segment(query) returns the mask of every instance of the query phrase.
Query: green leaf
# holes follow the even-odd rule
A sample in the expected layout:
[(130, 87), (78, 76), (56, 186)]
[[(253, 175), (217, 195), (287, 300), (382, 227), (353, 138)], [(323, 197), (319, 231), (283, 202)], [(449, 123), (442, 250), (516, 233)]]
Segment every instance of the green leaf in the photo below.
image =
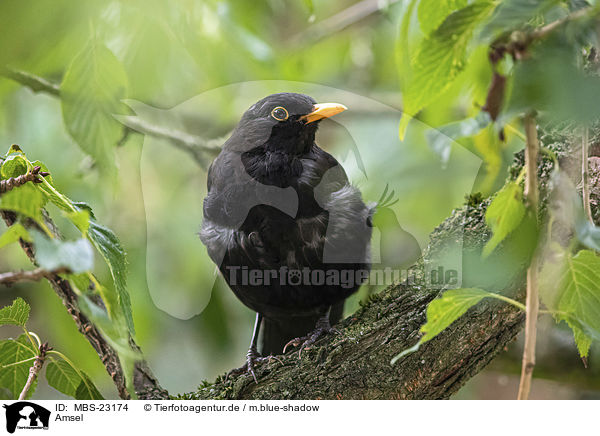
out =
[(529, 21), (535, 17), (542, 14), (561, 2), (561, 0), (503, 0), (494, 11), (489, 21), (483, 29), (481, 35), (481, 39), (495, 38), (501, 34), (526, 27)]
[(574, 339), (579, 353), (580, 357), (587, 358), (589, 354), (590, 346), (591, 348), (592, 338), (587, 334), (586, 334), (579, 324), (570, 319), (566, 319), (567, 323), (573, 332)]
[(421, 29), (424, 34), (428, 35), (439, 27), (439, 26), (449, 14), (459, 9), (463, 8), (468, 5), (468, 0), (421, 0), (418, 9), (418, 17)]
[(74, 273), (81, 273), (93, 270), (94, 258), (93, 250), (89, 241), (83, 238), (75, 241), (63, 241), (55, 239), (48, 239), (39, 232), (34, 232), (33, 235), (35, 248), (36, 260), (39, 266), (49, 271), (53, 271), (62, 268), (67, 268)]
[(567, 254), (565, 267), (559, 280), (557, 306), (558, 311), (570, 314), (585, 326), (593, 331), (594, 336), (600, 337), (600, 258), (591, 250), (581, 250), (574, 256)]
[(27, 242), (31, 242), (32, 241), (31, 237), (28, 232), (23, 225), (19, 223), (15, 223), (6, 230), (0, 237), (0, 248), (8, 245), (18, 241), (21, 239)]
[[(27, 360), (37, 356), (36, 351), (25, 335), (21, 335), (17, 340), (8, 340), (0, 341), (0, 388), (7, 388), (12, 394), (12, 398), (17, 399), (26, 383), (33, 360)], [(37, 378), (28, 392), (27, 398), (31, 397), (37, 385)]]
[(422, 40), (411, 65), (411, 73), (403, 88), (403, 98), (404, 112), (402, 116), (400, 136), (403, 138), (408, 119), (425, 107), (436, 100), (453, 82), (464, 69), (467, 61), (467, 49), (475, 29), (492, 10), (494, 3), (490, 1), (479, 1), (450, 14), (434, 32)]
[(126, 285), (127, 267), (126, 254), (117, 237), (111, 230), (91, 220), (88, 232), (88, 237), (103, 257), (108, 265), (112, 275), (118, 296), (118, 302), (126, 321), (129, 330), (133, 333), (134, 329), (130, 297)]
[(463, 120), (447, 124), (430, 130), (426, 132), (426, 138), (430, 147), (435, 153), (439, 155), (441, 160), (444, 165), (448, 162), (450, 155), (452, 144), (458, 139), (474, 135), (490, 124), (491, 118), (487, 112), (483, 111), (476, 116), (468, 118)]
[(25, 327), (27, 321), (29, 317), (30, 307), (22, 298), (18, 298), (13, 301), (12, 305), (4, 307), (0, 311), (0, 325), (5, 325), (9, 324), (14, 325)]
[(83, 371), (74, 369), (68, 362), (50, 357), (48, 360), (46, 370), (46, 377), (49, 385), (61, 392), (78, 400), (102, 400), (103, 398), (91, 380)]
[(65, 74), (61, 87), (61, 100), (63, 117), (66, 128), (69, 133), (82, 149), (96, 160), (102, 168), (111, 170), (115, 169), (114, 150), (117, 143), (122, 136), (122, 126), (112, 117), (116, 114), (123, 114), (125, 110), (121, 100), (126, 98), (127, 78), (124, 68), (110, 50), (97, 41), (92, 40), (86, 46), (75, 58)]
[(87, 210), (83, 209), (75, 212), (66, 212), (65, 215), (80, 231), (84, 235), (86, 235), (89, 228), (90, 220), (90, 214)]
[(7, 157), (4, 161), (0, 169), (0, 175), (2, 179), (7, 179), (13, 177), (17, 177), (26, 174), (28, 171), (28, 162), (23, 154), (14, 154)]
[(23, 185), (15, 188), (10, 191), (0, 196), (0, 209), (10, 210), (21, 214), (34, 220), (41, 224), (43, 220), (41, 211), (46, 203), (46, 199), (42, 193), (31, 183), (27, 183)]
[(470, 308), (478, 303), (484, 298), (495, 298), (513, 305), (524, 311), (526, 307), (518, 302), (498, 294), (475, 288), (460, 288), (449, 290), (443, 293), (441, 297), (434, 300), (428, 305), (426, 313), (427, 317), (427, 322), (422, 326), (420, 330), (424, 334), (416, 345), (405, 350), (393, 358), (391, 362), (392, 365), (405, 356), (418, 350), (422, 344), (432, 339), (444, 330), (465, 313)]
[(490, 296), (490, 292), (475, 288), (468, 288), (464, 289), (456, 289), (447, 291), (443, 293), (442, 297), (434, 300), (430, 303), (427, 309), (427, 323), (421, 327), (421, 332), (426, 333), (419, 342), (424, 343), (432, 339), (444, 330), (457, 319), (463, 315), (468, 309), (476, 304), (484, 298)]
[(501, 242), (505, 239), (507, 235), (517, 228), (525, 216), (526, 209), (523, 203), (523, 192), (521, 186), (514, 182), (509, 182), (500, 190), (487, 209), (485, 218), (486, 222), (493, 232), (492, 238), (488, 241), (483, 250), (482, 254), (485, 259), (497, 246)]

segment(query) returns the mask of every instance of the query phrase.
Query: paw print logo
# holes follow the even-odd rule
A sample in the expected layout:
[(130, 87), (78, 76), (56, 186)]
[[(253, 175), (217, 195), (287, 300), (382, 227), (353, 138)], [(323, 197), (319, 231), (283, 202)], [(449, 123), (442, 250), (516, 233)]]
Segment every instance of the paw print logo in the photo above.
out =
[(288, 284), (295, 286), (299, 285), (301, 282), (301, 274), (300, 270), (289, 270), (288, 273)]

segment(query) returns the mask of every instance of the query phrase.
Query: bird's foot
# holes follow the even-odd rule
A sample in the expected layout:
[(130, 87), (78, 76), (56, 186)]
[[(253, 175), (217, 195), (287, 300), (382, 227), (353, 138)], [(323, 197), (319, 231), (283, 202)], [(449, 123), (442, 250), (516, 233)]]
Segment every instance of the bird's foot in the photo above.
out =
[(278, 357), (271, 355), (264, 357), (259, 355), (256, 349), (250, 348), (246, 356), (246, 363), (242, 366), (238, 368), (232, 370), (228, 372), (225, 378), (226, 382), (230, 376), (236, 376), (244, 374), (249, 374), (253, 376), (254, 382), (258, 384), (254, 369), (256, 364), (260, 364), (264, 362), (272, 363), (275, 360), (283, 365), (283, 363)]
[(290, 341), (284, 346), (283, 353), (285, 354), (287, 348), (291, 346), (295, 347), (300, 346), (299, 353), (300, 358), (303, 350), (308, 349), (320, 338), (325, 335), (330, 333), (341, 334), (338, 330), (333, 327), (332, 328), (328, 321), (327, 324), (319, 325), (312, 332), (307, 335), (302, 337), (298, 337)]

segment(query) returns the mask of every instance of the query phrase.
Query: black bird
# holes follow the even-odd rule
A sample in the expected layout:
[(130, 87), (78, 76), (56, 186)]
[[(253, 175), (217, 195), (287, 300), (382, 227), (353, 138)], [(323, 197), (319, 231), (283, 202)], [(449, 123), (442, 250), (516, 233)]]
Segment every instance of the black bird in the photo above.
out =
[(254, 330), (245, 368), (254, 376), (253, 365), (259, 358), (257, 346), (261, 322), (263, 329), (261, 354), (266, 355), (282, 353), (288, 345), (301, 346), (300, 350), (312, 344), (323, 334), (332, 330), (331, 325), (341, 318), (344, 300), (368, 278), (371, 229), (373, 207), (363, 204), (359, 190), (350, 184), (344, 170), (332, 156), (317, 146), (315, 136), (320, 121), (347, 109), (341, 104), (319, 104), (307, 95), (292, 93), (278, 93), (263, 98), (247, 110), (209, 169), (207, 185), (208, 190), (203, 209), (204, 216), (200, 236), (212, 260), (216, 263), (231, 289), (242, 302), (257, 313)]

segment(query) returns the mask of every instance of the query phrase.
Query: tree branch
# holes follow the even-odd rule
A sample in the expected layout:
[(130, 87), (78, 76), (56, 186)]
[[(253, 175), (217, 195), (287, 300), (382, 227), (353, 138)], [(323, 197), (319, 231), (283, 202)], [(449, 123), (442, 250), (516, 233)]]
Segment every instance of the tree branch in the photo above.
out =
[(340, 335), (330, 335), (319, 341), (313, 349), (304, 351), (300, 360), (296, 351), (280, 357), (282, 362), (264, 363), (256, 368), (258, 384), (248, 375), (218, 379), (214, 384), (206, 384), (197, 391), (181, 396), (187, 399), (441, 399), (450, 397), (471, 377), (480, 371), (518, 334), (522, 327), (523, 314), (511, 305), (496, 301), (484, 301), (453, 323), (448, 329), (394, 366), (389, 363), (392, 357), (415, 344), (420, 336), (419, 329), (425, 321), (426, 306), (437, 296), (437, 291), (425, 290), (421, 286), (397, 285), (380, 294), (366, 306), (336, 327), (340, 331)]
[(48, 271), (42, 268), (38, 268), (31, 271), (22, 271), (2, 273), (0, 275), (0, 283), (8, 286), (21, 281), (38, 281), (56, 274), (67, 272), (67, 269), (61, 269), (53, 271)]
[[(527, 272), (526, 322), (525, 327), (525, 342), (523, 354), (521, 376), (518, 394), (518, 400), (526, 400), (529, 396), (533, 372), (535, 365), (535, 354), (537, 327), (537, 321), (539, 310), (538, 275), (538, 264), (537, 255), (534, 254)], [(537, 174), (538, 168), (538, 154), (539, 146), (535, 115), (526, 115), (524, 122), (526, 135), (525, 164), (527, 169), (526, 178), (525, 195), (529, 208), (533, 212), (537, 223), (538, 199), (539, 195)]]
[[(80, 311), (76, 293), (72, 288), (69, 281), (62, 278), (55, 272), (44, 276), (48, 281), (61, 300), (77, 326), (80, 333), (85, 336), (97, 353), (116, 386), (120, 398), (126, 399), (130, 398), (121, 364), (117, 353), (106, 340), (95, 325)], [(168, 392), (161, 387), (144, 360), (135, 362), (134, 375), (134, 389), (139, 399), (168, 399)], [(26, 241), (20, 240), (21, 247), (32, 263), (36, 265), (34, 246)], [(13, 212), (0, 210), (0, 214), (8, 227), (13, 225), (17, 218)], [(54, 225), (47, 216), (47, 227), (51, 229), (58, 235)], [(135, 350), (140, 350), (134, 340), (129, 340)], [(30, 225), (36, 225), (31, 221)]]
[(581, 149), (582, 157), (582, 189), (583, 205), (584, 211), (588, 219), (591, 223), (595, 223), (594, 222), (591, 209), (590, 198), (589, 171), (589, 128), (584, 126), (582, 129), (582, 145)]
[(25, 385), (22, 391), (19, 396), (18, 400), (25, 400), (28, 394), (31, 387), (35, 381), (44, 364), (46, 353), (52, 349), (47, 342), (39, 345), (39, 353), (36, 357), (32, 366), (29, 371), (29, 375)]
[(336, 14), (313, 25), (291, 38), (289, 42), (291, 46), (306, 45), (310, 45), (322, 39), (332, 35), (350, 26), (383, 9), (383, 5), (390, 6), (400, 0), (390, 0), (383, 4), (380, 0), (363, 0), (352, 5)]

